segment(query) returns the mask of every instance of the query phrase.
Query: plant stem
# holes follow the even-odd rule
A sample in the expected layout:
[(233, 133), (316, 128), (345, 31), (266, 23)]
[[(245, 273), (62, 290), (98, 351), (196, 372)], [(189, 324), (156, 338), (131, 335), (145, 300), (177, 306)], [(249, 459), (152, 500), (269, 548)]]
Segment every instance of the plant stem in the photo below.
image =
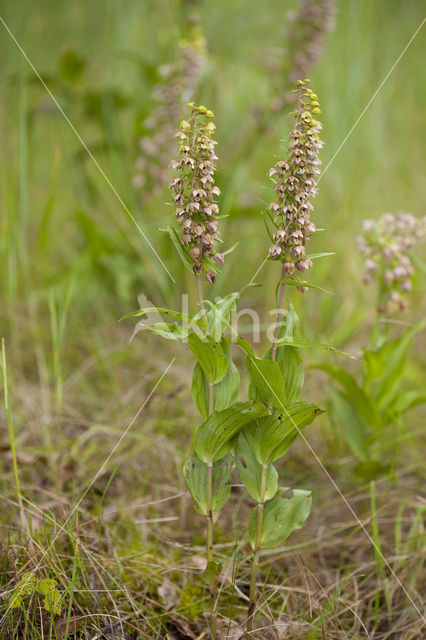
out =
[[(212, 640), (216, 640), (217, 632), (217, 614), (216, 610), (217, 590), (217, 581), (216, 572), (214, 566), (214, 530), (213, 507), (213, 461), (207, 462), (206, 487), (207, 511), (207, 568), (210, 573), (209, 583), (210, 605), (210, 628)], [(196, 280), (198, 301), (203, 316), (207, 324), (207, 317), (206, 310), (204, 305), (201, 278), (197, 275)], [(209, 382), (209, 416), (214, 412), (214, 384)]]
[(286, 286), (283, 280), (285, 276), (286, 272), (285, 273), (284, 263), (283, 263), (280, 281), (280, 287), (279, 294), (278, 307), (276, 319), (276, 323), (273, 340), (271, 352), (271, 359), (275, 360), (276, 356), (277, 344), (279, 336), (280, 328), (280, 321), (283, 315), (282, 308)]
[[(217, 632), (217, 614), (216, 610), (217, 592), (217, 581), (216, 572), (214, 569), (214, 530), (213, 507), (213, 462), (209, 461), (207, 464), (206, 489), (207, 505), (207, 557), (208, 567), (210, 571), (209, 587), (210, 597), (210, 621), (211, 637), (215, 640)], [(213, 414), (214, 406), (214, 384), (209, 382), (209, 415)]]
[(11, 412), (9, 402), (8, 388), (7, 365), (5, 345), (5, 341), (2, 337), (2, 369), (3, 375), (4, 397), (5, 410), (9, 436), (10, 446), (12, 456), (14, 477), (17, 497), (19, 507), (22, 529), (29, 535), (28, 523), (25, 514), (22, 498), (17, 461), (15, 441), (14, 430)]
[(198, 301), (203, 317), (207, 324), (207, 316), (203, 298), (202, 284), (200, 276), (196, 276), (196, 281), (197, 293)]
[(216, 610), (217, 588), (217, 579), (214, 564), (214, 532), (213, 509), (213, 462), (207, 462), (207, 477), (206, 481), (207, 503), (207, 568), (210, 574), (209, 581), (210, 605), (210, 628), (212, 640), (215, 640), (217, 633), (217, 614)]
[(263, 517), (266, 489), (268, 465), (262, 464), (260, 487), (260, 500), (257, 506), (256, 531), (251, 573), (249, 596), (249, 603), (246, 638), (250, 638), (250, 633), (253, 629), (254, 619), (255, 617), (257, 601), (256, 586), (257, 575), (259, 566), (260, 551), (263, 523)]

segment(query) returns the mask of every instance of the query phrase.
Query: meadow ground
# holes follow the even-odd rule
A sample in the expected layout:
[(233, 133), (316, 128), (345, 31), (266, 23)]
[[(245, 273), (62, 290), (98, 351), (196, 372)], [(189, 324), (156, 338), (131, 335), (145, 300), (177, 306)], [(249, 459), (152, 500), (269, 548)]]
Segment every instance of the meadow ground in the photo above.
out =
[[(1, 285), (0, 334), (5, 340), (3, 387), (7, 385), (8, 401), (0, 412), (0, 637), (5, 639), (78, 638), (168, 638), (178, 640), (208, 637), (205, 613), (208, 597), (203, 579), (204, 521), (195, 514), (181, 473), (199, 417), (191, 402), (192, 360), (185, 344), (158, 344), (154, 336), (140, 334), (129, 344), (134, 323), (118, 319), (136, 308), (140, 292), (155, 304), (174, 308), (187, 290), (195, 310), (195, 288), (161, 228), (170, 222), (167, 187), (143, 205), (132, 181), (143, 121), (155, 105), (152, 91), (157, 69), (177, 56), (182, 18), (179, 1), (137, 2), (130, 0), (63, 3), (2, 0), (0, 40), (4, 53), (1, 77), (0, 129)], [(424, 114), (426, 94), (422, 65), (426, 50), (424, 26), (403, 52), (425, 17), (423, 3), (415, 0), (339, 0), (335, 28), (326, 38), (324, 54), (310, 77), (321, 100), (324, 142), (323, 169), (316, 206), (318, 226), (326, 228), (313, 242), (315, 251), (336, 253), (316, 263), (310, 279), (335, 295), (315, 291), (290, 297), (302, 318), (302, 335), (357, 354), (367, 345), (374, 316), (374, 290), (362, 285), (362, 264), (355, 241), (363, 220), (388, 211), (424, 214)], [(278, 548), (261, 554), (259, 638), (413, 640), (423, 638), (424, 550), (424, 405), (411, 410), (383, 446), (395, 450), (389, 470), (372, 485), (355, 475), (356, 460), (326, 413), (304, 432), (324, 469), (300, 440), (278, 467), (281, 481), (313, 490), (313, 509), (304, 527)], [(288, 3), (276, 0), (260, 3), (220, 0), (196, 4), (207, 43), (207, 60), (197, 98), (216, 112), (221, 198), (226, 246), (240, 243), (227, 260), (213, 295), (242, 288), (261, 266), (269, 245), (260, 213), (272, 196), (267, 171), (277, 158), (289, 127), (288, 117), (276, 113), (254, 139), (253, 106), (265, 104), (281, 80), (264, 69), (268, 59), (279, 56)], [(241, 637), (245, 621), (250, 562), (242, 524), (251, 504), (235, 475), (231, 499), (217, 521), (218, 552), (225, 560), (220, 577), (220, 637)], [(42, 594), (32, 593), (21, 608), (10, 608), (15, 586), (28, 571), (40, 579), (54, 578), (62, 600), (56, 616), (44, 609)], [(265, 323), (274, 304), (277, 264), (267, 263), (255, 279), (261, 286), (245, 291), (242, 305), (256, 310)], [(310, 366), (330, 360), (330, 354), (306, 351), (306, 391), (315, 402), (326, 407), (330, 381)], [(402, 393), (420, 385), (424, 371), (424, 333), (419, 333), (412, 348)], [(424, 272), (419, 266), (403, 321), (412, 324), (424, 318)], [(82, 144), (17, 46), (21, 46), (88, 148)], [(332, 360), (356, 373), (361, 365), (332, 354)], [(175, 285), (143, 236), (148, 238), (175, 279)], [(399, 335), (401, 315), (393, 316), (392, 333)]]

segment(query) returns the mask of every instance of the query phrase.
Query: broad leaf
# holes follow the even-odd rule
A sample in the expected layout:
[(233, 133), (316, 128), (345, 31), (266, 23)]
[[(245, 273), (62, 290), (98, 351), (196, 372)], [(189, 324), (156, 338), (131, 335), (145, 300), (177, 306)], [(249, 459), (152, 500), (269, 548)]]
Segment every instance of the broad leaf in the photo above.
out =
[(356, 356), (342, 351), (324, 343), (312, 342), (301, 338), (293, 337), (285, 337), (278, 340), (278, 346), (287, 345), (294, 346), (300, 348), (324, 350), (333, 352), (338, 353), (352, 359), (359, 360)]
[(145, 325), (141, 322), (138, 322), (135, 328), (131, 340), (140, 331), (145, 330), (156, 335), (158, 335), (169, 340), (186, 342), (191, 331), (190, 327), (183, 325), (179, 325), (175, 323), (171, 324), (163, 322), (159, 322), (152, 325)]
[(120, 319), (120, 321), (124, 319), (142, 316), (143, 315), (166, 315), (172, 318), (181, 320), (183, 322), (191, 323), (195, 317), (187, 314), (170, 309), (161, 307), (150, 306), (148, 307), (144, 307), (134, 312), (127, 314)]
[(303, 360), (299, 350), (295, 347), (286, 345), (288, 346), (278, 347), (276, 354), (276, 361), (280, 367), (284, 379), (285, 387), (285, 393), (288, 404), (292, 404), (300, 400), (301, 393), (304, 381), (304, 375)]
[(227, 359), (228, 367), (225, 375), (223, 379), (214, 385), (214, 406), (215, 410), (220, 411), (228, 408), (235, 402), (238, 395), (240, 380), (240, 376), (237, 368), (232, 359), (229, 344), (224, 340), (222, 340), (221, 344), (223, 352)]
[(344, 393), (332, 388), (329, 391), (331, 401), (332, 413), (342, 430), (343, 436), (350, 447), (354, 455), (364, 462), (367, 456), (367, 436), (366, 427), (362, 419), (354, 406), (350, 400)]
[[(277, 347), (275, 360), (279, 365), (283, 375), (285, 386), (285, 393), (288, 405), (300, 400), (301, 391), (303, 386), (304, 378), (303, 360), (299, 350), (295, 347), (286, 345)], [(291, 303), (289, 310), (285, 317), (285, 321), (280, 329), (279, 338), (293, 337), (299, 324), (299, 319)], [(268, 356), (270, 357), (271, 350), (268, 350)]]
[[(218, 383), (214, 384), (213, 392), (214, 396), (214, 409), (219, 411), (228, 408), (235, 402), (239, 390), (240, 378), (238, 370), (232, 360), (229, 345), (224, 339), (220, 344), (227, 359), (228, 367), (225, 376)], [(194, 369), (192, 383), (192, 397), (195, 405), (204, 419), (207, 419), (209, 412), (209, 385), (207, 379), (197, 361)]]
[(352, 403), (365, 425), (374, 428), (379, 428), (382, 426), (380, 414), (365, 391), (359, 387), (354, 377), (342, 369), (331, 365), (318, 365), (314, 367), (325, 372), (340, 384), (345, 392), (346, 397), (350, 399), (351, 405)]
[(240, 292), (234, 292), (222, 298), (217, 298), (214, 304), (208, 300), (205, 301), (209, 305), (210, 309), (207, 314), (207, 318), (210, 334), (216, 342), (220, 342), (223, 332), (227, 329), (233, 331), (230, 324), (231, 314), (236, 308), (236, 302), (240, 295)]
[(219, 382), (225, 376), (228, 366), (228, 361), (226, 356), (223, 352), (221, 345), (213, 342), (211, 338), (203, 341), (196, 333), (191, 332), (188, 337), (188, 345), (196, 358), (208, 381), (212, 383)]
[(218, 460), (226, 455), (232, 449), (232, 440), (245, 424), (263, 415), (266, 415), (268, 411), (264, 406), (251, 402), (244, 403), (236, 403), (231, 407), (222, 411), (215, 411), (197, 430), (195, 438), (195, 450), (200, 459), (206, 462)]
[(281, 457), (287, 452), (302, 429), (306, 426), (312, 423), (316, 416), (324, 412), (315, 405), (310, 405), (302, 401), (287, 407), (282, 411), (276, 411), (273, 415), (258, 419), (252, 424), (250, 424), (247, 430), (247, 437), (251, 442), (255, 454), (259, 463), (269, 464)]
[[(277, 495), (271, 500), (265, 503), (263, 515), (262, 533), (259, 548), (272, 548), (278, 546), (284, 542), (293, 531), (302, 527), (310, 512), (312, 503), (311, 492), (302, 490), (294, 490), (292, 497), (286, 498)], [(254, 550), (256, 546), (256, 531), (257, 507), (250, 513), (249, 530), (249, 543)]]
[(192, 398), (195, 405), (203, 419), (207, 419), (209, 412), (209, 385), (206, 377), (198, 362), (195, 363), (193, 374), (191, 391), (192, 393)]
[[(184, 466), (184, 476), (196, 509), (201, 515), (207, 515), (208, 511), (207, 500), (207, 465), (195, 455), (188, 459)], [(230, 488), (229, 481), (233, 468), (233, 461), (231, 456), (228, 456), (213, 464), (213, 512), (219, 511), (226, 503), (230, 494)]]
[(426, 323), (420, 323), (405, 332), (400, 338), (384, 345), (381, 351), (385, 364), (384, 372), (377, 384), (376, 397), (376, 401), (379, 408), (383, 408), (392, 402), (398, 391), (401, 379), (404, 372), (404, 366), (408, 351), (412, 344), (416, 333), (424, 327)]
[(247, 370), (250, 376), (252, 387), (250, 393), (250, 397), (254, 400), (259, 400), (269, 406), (271, 405), (277, 408), (282, 408), (286, 401), (284, 379), (280, 368), (277, 362), (256, 357), (249, 343), (239, 337), (237, 343), (247, 354), (245, 362)]
[[(260, 503), (261, 480), (262, 466), (258, 461), (253, 450), (251, 439), (248, 438), (246, 433), (243, 429), (237, 438), (235, 456), (236, 454), (236, 462), (242, 482), (252, 498)], [(267, 471), (265, 500), (269, 500), (273, 498), (278, 489), (278, 473), (271, 463)]]

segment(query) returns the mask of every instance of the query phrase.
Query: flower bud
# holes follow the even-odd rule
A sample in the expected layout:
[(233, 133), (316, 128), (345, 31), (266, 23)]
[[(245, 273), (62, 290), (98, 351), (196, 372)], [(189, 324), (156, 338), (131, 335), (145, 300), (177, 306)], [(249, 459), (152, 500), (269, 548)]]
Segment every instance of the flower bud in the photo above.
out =
[(194, 261), (197, 261), (200, 257), (202, 254), (202, 252), (200, 248), (196, 246), (194, 246), (190, 249), (189, 253), (191, 257)]
[(215, 284), (216, 278), (216, 274), (213, 272), (208, 272), (205, 277), (207, 282), (212, 285)]
[(202, 265), (201, 262), (195, 262), (193, 266), (193, 270), (196, 275), (200, 273), (202, 269)]
[(216, 253), (214, 256), (214, 260), (218, 263), (222, 265), (224, 264), (224, 255), (221, 253)]

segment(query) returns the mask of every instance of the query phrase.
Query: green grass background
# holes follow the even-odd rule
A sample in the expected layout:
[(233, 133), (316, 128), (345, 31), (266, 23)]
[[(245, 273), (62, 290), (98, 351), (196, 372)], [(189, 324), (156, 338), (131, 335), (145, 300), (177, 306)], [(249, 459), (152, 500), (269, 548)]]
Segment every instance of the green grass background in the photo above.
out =
[[(167, 189), (143, 208), (132, 185), (140, 120), (154, 105), (150, 69), (176, 57), (182, 22), (179, 4), (170, 0), (97, 0), (72, 2), (1, 0), (0, 14), (177, 281), (173, 284), (7, 32), (0, 24), (0, 46), (3, 53), (0, 80), (0, 288), (0, 333), (5, 337), (9, 363), (9, 382), (25, 493), (36, 506), (39, 479), (72, 502), (89, 480), (173, 354), (168, 346), (159, 348), (151, 337), (128, 345), (130, 326), (117, 326), (118, 318), (137, 307), (137, 294), (143, 292), (157, 305), (174, 306), (191, 284), (160, 227), (172, 221)], [(318, 226), (326, 228), (313, 242), (313, 250), (335, 252), (335, 256), (317, 262), (308, 279), (334, 292), (334, 297), (313, 291), (302, 299), (295, 291), (292, 298), (303, 316), (304, 336), (357, 349), (368, 341), (368, 330), (374, 318), (375, 294), (361, 284), (362, 266), (355, 240), (364, 218), (375, 218), (384, 212), (410, 212), (422, 217), (425, 206), (425, 162), (424, 139), (426, 88), (423, 72), (426, 44), (423, 27), (320, 180), (315, 217)], [(208, 49), (208, 64), (197, 99), (216, 112), (219, 164), (217, 181), (222, 190), (225, 246), (240, 242), (228, 259), (214, 291), (216, 295), (238, 289), (249, 281), (265, 257), (268, 245), (261, 214), (273, 194), (266, 172), (283, 150), (290, 122), (283, 114), (274, 120), (275, 134), (253, 140), (250, 155), (242, 152), (253, 129), (252, 105), (266, 102), (277, 79), (265, 73), (265, 63), (282, 44), (285, 13), (294, 3), (277, 0), (217, 0), (198, 5)], [(322, 157), (325, 168), (424, 18), (424, 2), (413, 0), (339, 0), (335, 31), (326, 37), (324, 56), (310, 76), (321, 103), (324, 146)], [(132, 460), (112, 497), (121, 506), (131, 485), (141, 495), (163, 496), (155, 468), (148, 477), (137, 461), (139, 453), (163, 448), (168, 456), (168, 479), (176, 479), (195, 417), (186, 387), (182, 400), (172, 395), (164, 404), (158, 403), (108, 470), (109, 474)], [(274, 302), (277, 265), (268, 263), (255, 280), (264, 286), (250, 290), (243, 300), (266, 317)], [(413, 321), (424, 316), (424, 275), (417, 274), (406, 320)], [(148, 534), (138, 534), (131, 519), (117, 525), (113, 535), (139, 551)], [(85, 63), (81, 76), (73, 82), (60, 67), (64, 54), (72, 52)], [(424, 363), (420, 343), (410, 363), (409, 381), (419, 383)], [(337, 445), (325, 427), (325, 437), (315, 436), (334, 465)], [(420, 462), (421, 454), (414, 436), (408, 439), (406, 466)], [(174, 382), (191, 380), (187, 358), (177, 366)], [(173, 382), (165, 381), (160, 390), (165, 398), (174, 390)], [(317, 384), (308, 377), (308, 388), (321, 397)], [(416, 418), (410, 427), (415, 435), (420, 427)], [(5, 496), (11, 490), (5, 479), (1, 488)], [(312, 468), (301, 471), (312, 479)]]

